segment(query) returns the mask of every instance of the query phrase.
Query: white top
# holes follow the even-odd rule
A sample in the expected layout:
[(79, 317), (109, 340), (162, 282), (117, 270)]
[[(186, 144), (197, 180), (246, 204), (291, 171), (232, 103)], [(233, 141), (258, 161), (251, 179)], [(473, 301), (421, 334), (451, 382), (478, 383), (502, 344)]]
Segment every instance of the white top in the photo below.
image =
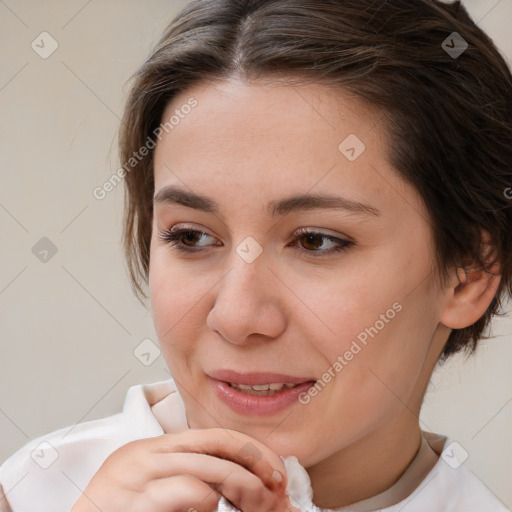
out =
[[(106, 458), (119, 447), (134, 440), (158, 436), (165, 432), (176, 433), (188, 429), (184, 405), (173, 379), (151, 384), (133, 386), (128, 390), (122, 413), (98, 420), (89, 421), (59, 430), (31, 441), (6, 460), (0, 468), (0, 512), (68, 512)], [(424, 433), (424, 440), (416, 457), (396, 484), (377, 496), (337, 510), (360, 512), (380, 511), (385, 512), (511, 512), (469, 469), (462, 465), (458, 458), (459, 445), (450, 442), (446, 437)], [(308, 474), (294, 456), (282, 457), (288, 476), (287, 492), (293, 505), (307, 512), (324, 512), (312, 503), (312, 492)], [(217, 512), (237, 511), (228, 501), (221, 497)]]

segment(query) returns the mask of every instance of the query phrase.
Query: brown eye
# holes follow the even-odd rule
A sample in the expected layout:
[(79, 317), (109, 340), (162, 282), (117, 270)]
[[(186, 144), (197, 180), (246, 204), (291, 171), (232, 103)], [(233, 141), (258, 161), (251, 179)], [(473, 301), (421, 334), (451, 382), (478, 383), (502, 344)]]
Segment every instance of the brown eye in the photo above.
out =
[(164, 231), (159, 234), (159, 238), (163, 242), (171, 245), (178, 250), (185, 252), (196, 252), (200, 251), (202, 247), (207, 244), (197, 245), (200, 240), (205, 237), (210, 237), (207, 233), (197, 230), (185, 228), (181, 229), (172, 229)]
[[(325, 256), (346, 250), (351, 246), (356, 244), (354, 242), (338, 238), (324, 233), (301, 229), (298, 233), (295, 239), (295, 246), (299, 245), (308, 255), (317, 256)], [(327, 242), (327, 247), (322, 249), (322, 246)]]
[(197, 231), (184, 231), (180, 236), (184, 242), (182, 242), (186, 245), (188, 245), (189, 241), (194, 247), (194, 240), (196, 243), (203, 233), (201, 233)]
[(302, 241), (302, 245), (305, 249), (310, 250), (318, 250), (322, 244), (325, 237), (324, 235), (314, 234), (304, 234), (299, 237)]

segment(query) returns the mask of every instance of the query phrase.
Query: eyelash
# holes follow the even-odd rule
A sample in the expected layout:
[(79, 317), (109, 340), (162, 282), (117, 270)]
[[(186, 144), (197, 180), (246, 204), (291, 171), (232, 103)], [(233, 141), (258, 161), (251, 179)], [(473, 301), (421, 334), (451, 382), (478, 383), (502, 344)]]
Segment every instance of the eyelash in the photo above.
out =
[[(327, 250), (310, 250), (304, 249), (309, 256), (320, 257), (342, 252), (347, 250), (351, 246), (355, 245), (355, 242), (334, 237), (320, 232), (310, 231), (304, 228), (301, 228), (294, 239), (294, 243), (304, 236), (311, 236), (320, 237), (337, 243), (337, 246)], [(209, 236), (206, 232), (187, 228), (175, 229), (171, 228), (160, 233), (159, 237), (162, 242), (169, 244), (175, 249), (184, 253), (195, 253), (201, 251), (201, 249), (186, 247), (179, 241), (183, 235), (192, 233)]]

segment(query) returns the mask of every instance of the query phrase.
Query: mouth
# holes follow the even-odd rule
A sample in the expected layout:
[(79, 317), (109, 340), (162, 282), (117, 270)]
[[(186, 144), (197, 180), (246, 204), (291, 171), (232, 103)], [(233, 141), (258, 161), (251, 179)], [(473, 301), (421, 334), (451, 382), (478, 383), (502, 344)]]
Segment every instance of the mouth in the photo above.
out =
[(299, 396), (315, 384), (316, 379), (309, 377), (301, 377), (271, 373), (240, 373), (229, 370), (220, 370), (207, 374), (212, 384), (214, 391), (219, 399), (237, 413), (252, 416), (258, 416), (276, 413), (298, 401)]

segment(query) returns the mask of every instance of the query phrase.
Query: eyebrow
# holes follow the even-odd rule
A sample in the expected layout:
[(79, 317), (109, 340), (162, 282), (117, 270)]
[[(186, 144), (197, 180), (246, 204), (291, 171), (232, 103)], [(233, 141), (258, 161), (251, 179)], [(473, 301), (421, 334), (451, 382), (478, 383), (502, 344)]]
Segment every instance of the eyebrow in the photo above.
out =
[[(268, 211), (273, 216), (279, 215), (283, 216), (289, 213), (299, 211), (317, 209), (338, 209), (345, 210), (351, 213), (376, 216), (380, 216), (381, 212), (375, 207), (365, 204), (340, 196), (325, 194), (304, 194), (271, 201), (268, 204)], [(166, 186), (159, 190), (153, 199), (153, 203), (172, 204), (176, 204), (214, 214), (221, 216), (220, 207), (215, 201), (208, 197), (173, 186)]]

